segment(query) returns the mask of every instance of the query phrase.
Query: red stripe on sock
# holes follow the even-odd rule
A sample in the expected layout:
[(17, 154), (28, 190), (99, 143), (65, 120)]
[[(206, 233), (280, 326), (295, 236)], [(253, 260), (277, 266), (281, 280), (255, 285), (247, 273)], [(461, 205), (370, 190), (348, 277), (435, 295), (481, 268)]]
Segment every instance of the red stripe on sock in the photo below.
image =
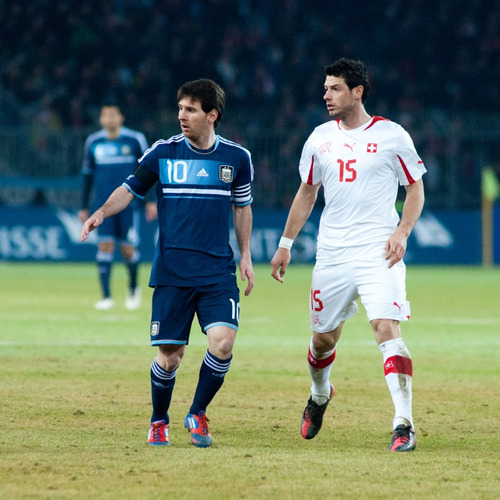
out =
[(327, 367), (332, 364), (335, 359), (336, 355), (336, 350), (333, 351), (332, 355), (326, 358), (318, 360), (318, 359), (313, 356), (309, 347), (307, 358), (309, 364), (313, 367), (318, 369), (322, 369)]
[(397, 355), (388, 358), (384, 364), (384, 375), (387, 375), (389, 373), (400, 373), (408, 375), (412, 377), (413, 375), (413, 371), (412, 362), (411, 358), (407, 358), (402, 356)]

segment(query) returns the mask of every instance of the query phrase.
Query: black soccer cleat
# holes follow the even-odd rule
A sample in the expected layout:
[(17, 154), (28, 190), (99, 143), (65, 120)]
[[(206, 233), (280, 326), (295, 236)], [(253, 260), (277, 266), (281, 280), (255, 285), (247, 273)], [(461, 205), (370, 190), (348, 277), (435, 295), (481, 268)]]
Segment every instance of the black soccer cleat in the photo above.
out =
[(392, 435), (392, 439), (388, 450), (395, 452), (405, 452), (414, 450), (416, 446), (416, 438), (414, 429), (410, 426), (406, 426), (401, 424), (397, 426), (394, 430)]
[(306, 407), (304, 410), (301, 422), (301, 434), (304, 439), (312, 439), (317, 435), (321, 428), (323, 420), (323, 415), (334, 393), (334, 387), (330, 384), (330, 397), (323, 405), (319, 405), (313, 401), (312, 396), (309, 399)]

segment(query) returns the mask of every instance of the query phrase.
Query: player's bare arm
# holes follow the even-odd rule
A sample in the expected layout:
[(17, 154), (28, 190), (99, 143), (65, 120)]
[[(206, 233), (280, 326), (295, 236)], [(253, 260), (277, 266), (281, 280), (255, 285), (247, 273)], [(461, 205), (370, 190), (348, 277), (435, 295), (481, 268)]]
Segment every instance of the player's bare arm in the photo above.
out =
[(390, 268), (402, 259), (406, 251), (407, 244), (407, 240), (422, 212), (425, 197), (422, 178), (411, 185), (405, 186), (406, 194), (401, 220), (396, 230), (387, 242), (385, 250), (386, 254), (386, 260), (389, 260), (388, 267)]
[[(321, 183), (314, 185), (310, 185), (302, 182), (292, 204), (283, 233), (283, 237), (294, 240), (309, 217), (315, 204)], [(271, 276), (276, 280), (283, 283), (286, 269), (291, 259), (291, 254), (290, 249), (279, 247), (271, 261)]]
[(244, 293), (247, 297), (251, 292), (254, 286), (254, 274), (251, 256), (251, 250), (250, 246), (253, 216), (252, 213), (251, 205), (247, 205), (242, 207), (238, 206), (233, 206), (233, 222), (236, 236), (241, 256), (239, 267), (240, 269), (241, 279), (245, 282), (248, 277), (248, 282)]
[(119, 186), (110, 196), (107, 201), (86, 220), (82, 228), (81, 237), (82, 243), (86, 240), (90, 232), (100, 226), (105, 218), (112, 216), (117, 214), (127, 207), (134, 198), (134, 195), (127, 189), (123, 186)]

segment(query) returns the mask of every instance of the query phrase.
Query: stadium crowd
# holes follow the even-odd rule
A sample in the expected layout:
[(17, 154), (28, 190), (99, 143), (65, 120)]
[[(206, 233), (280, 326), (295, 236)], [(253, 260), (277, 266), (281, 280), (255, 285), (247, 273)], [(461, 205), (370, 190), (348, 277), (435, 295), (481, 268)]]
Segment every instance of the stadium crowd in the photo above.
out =
[[(372, 96), (368, 101), (370, 111), (402, 123), (418, 139), (418, 133), (432, 133), (440, 128), (464, 126), (461, 116), (464, 111), (492, 112), (492, 103), (500, 101), (500, 92), (497, 82), (500, 75), (500, 2), (496, 0), (432, 0), (366, 2), (356, 7), (348, 2), (284, 0), (189, 0), (83, 0), (76, 2), (61, 0), (34, 0), (28, 3), (0, 0), (0, 85), (20, 103), (7, 117), (5, 110), (1, 117), (5, 124), (36, 123), (51, 130), (95, 126), (99, 106), (105, 98), (116, 99), (124, 105), (128, 125), (144, 131), (152, 140), (176, 128), (175, 93), (178, 86), (189, 79), (208, 77), (220, 82), (228, 97), (224, 127), (229, 137), (243, 141), (244, 136), (258, 130), (272, 130), (280, 134), (280, 157), (289, 158), (296, 166), (298, 149), (312, 128), (327, 118), (322, 99), (323, 67), (337, 57), (344, 56), (363, 59), (371, 70)], [(439, 142), (430, 142), (421, 153), (430, 157), (439, 156)], [(263, 179), (271, 159), (261, 158)], [(439, 176), (431, 173), (429, 182), (439, 183)]]

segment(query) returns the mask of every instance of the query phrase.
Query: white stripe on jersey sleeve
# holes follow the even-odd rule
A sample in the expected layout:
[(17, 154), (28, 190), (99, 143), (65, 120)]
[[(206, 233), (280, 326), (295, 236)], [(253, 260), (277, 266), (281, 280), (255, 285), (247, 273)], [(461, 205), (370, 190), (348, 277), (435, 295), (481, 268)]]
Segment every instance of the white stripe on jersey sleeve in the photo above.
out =
[(138, 161), (141, 162), (145, 156), (155, 149), (158, 146), (162, 144), (169, 144), (175, 142), (180, 142), (184, 139), (184, 135), (183, 134), (179, 134), (175, 136), (173, 136), (167, 140), (163, 139), (160, 139), (155, 142), (152, 146), (145, 151), (143, 155)]
[(249, 182), (248, 184), (232, 189), (232, 200), (234, 204), (239, 205), (245, 205), (250, 204), (253, 200), (251, 193), (251, 185)]

